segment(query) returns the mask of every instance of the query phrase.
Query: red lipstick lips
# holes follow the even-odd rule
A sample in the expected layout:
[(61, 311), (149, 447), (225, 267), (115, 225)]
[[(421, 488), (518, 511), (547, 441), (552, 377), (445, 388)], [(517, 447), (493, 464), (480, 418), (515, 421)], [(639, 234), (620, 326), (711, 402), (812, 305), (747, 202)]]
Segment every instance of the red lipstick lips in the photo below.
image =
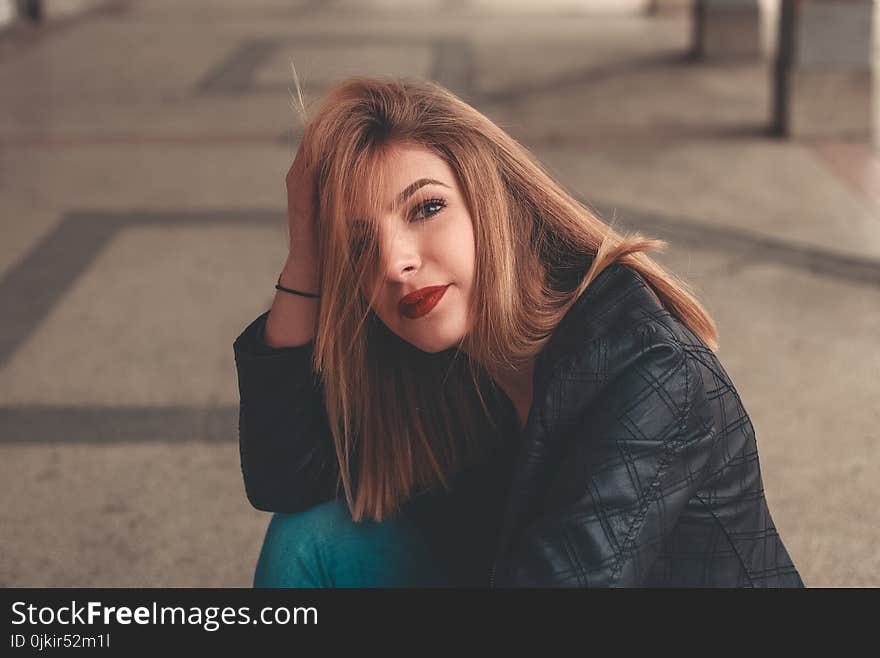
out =
[(410, 319), (416, 319), (425, 315), (433, 309), (443, 296), (446, 290), (450, 284), (439, 286), (433, 286), (422, 288), (407, 295), (400, 300), (399, 307), (401, 314)]

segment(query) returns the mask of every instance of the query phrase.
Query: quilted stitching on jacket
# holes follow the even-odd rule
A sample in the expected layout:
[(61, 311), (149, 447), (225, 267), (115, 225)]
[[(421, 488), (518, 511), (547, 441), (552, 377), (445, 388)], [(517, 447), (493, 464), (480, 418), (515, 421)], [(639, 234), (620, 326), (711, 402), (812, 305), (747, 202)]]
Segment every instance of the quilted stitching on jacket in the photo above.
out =
[(774, 526), (763, 492), (754, 431), (734, 386), (714, 354), (687, 327), (663, 309), (634, 270), (615, 264), (600, 275), (604, 283), (573, 306), (545, 354), (562, 354), (551, 367), (544, 364), (543, 386), (534, 398), (539, 407), (513, 481), (507, 519), (509, 526), (500, 553), (494, 586), (543, 587), (642, 586), (804, 586)]

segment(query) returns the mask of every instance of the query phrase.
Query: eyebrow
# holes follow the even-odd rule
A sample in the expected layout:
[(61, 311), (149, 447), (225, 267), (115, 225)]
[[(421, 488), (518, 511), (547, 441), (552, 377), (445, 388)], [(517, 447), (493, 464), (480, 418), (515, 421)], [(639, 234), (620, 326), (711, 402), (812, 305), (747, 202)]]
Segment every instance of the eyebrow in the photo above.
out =
[(397, 200), (396, 205), (400, 205), (419, 189), (424, 186), (430, 184), (434, 184), (449, 188), (449, 186), (435, 179), (425, 178), (421, 178), (407, 186), (399, 195)]
[[(438, 180), (429, 178), (421, 178), (408, 185), (398, 196), (395, 205), (396, 207), (401, 205), (420, 188), (430, 184), (438, 185), (449, 188), (450, 186)], [(351, 224), (366, 224), (366, 222), (359, 220), (353, 220)]]

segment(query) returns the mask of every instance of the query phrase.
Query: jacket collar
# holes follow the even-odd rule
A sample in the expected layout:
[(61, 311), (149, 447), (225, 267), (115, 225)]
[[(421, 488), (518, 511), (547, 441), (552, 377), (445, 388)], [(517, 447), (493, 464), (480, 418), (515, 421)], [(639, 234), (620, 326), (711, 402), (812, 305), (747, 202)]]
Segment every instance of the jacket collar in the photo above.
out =
[(534, 424), (538, 420), (532, 416), (539, 416), (542, 427), (550, 420), (546, 411), (541, 406), (547, 398), (547, 393), (560, 364), (574, 354), (578, 354), (602, 332), (603, 315), (624, 294), (630, 285), (645, 285), (639, 275), (628, 266), (615, 262), (603, 269), (570, 308), (557, 325), (541, 351), (536, 357), (533, 375), (532, 404), (524, 428), (520, 428), (517, 411), (513, 403), (500, 386), (495, 386), (500, 404), (504, 410), (501, 417), (506, 420), (505, 433), (522, 439), (526, 434), (533, 434), (535, 430)]
[(536, 358), (533, 386), (533, 401), (543, 399), (543, 395), (557, 367), (566, 356), (579, 352), (581, 347), (585, 346), (596, 337), (602, 307), (620, 294), (620, 286), (639, 277), (633, 270), (618, 262), (614, 262), (603, 269), (570, 308), (554, 330), (550, 338)]

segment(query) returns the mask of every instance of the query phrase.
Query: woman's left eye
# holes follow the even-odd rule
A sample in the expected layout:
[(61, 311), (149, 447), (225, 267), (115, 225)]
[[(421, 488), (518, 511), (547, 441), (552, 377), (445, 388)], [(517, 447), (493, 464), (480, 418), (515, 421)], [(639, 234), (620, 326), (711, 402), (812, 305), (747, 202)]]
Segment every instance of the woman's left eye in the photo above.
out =
[[(438, 197), (433, 199), (430, 199), (416, 206), (414, 210), (414, 215), (429, 218), (436, 214), (446, 206), (446, 201)], [(433, 211), (429, 210), (433, 207), (438, 207), (439, 209)]]

